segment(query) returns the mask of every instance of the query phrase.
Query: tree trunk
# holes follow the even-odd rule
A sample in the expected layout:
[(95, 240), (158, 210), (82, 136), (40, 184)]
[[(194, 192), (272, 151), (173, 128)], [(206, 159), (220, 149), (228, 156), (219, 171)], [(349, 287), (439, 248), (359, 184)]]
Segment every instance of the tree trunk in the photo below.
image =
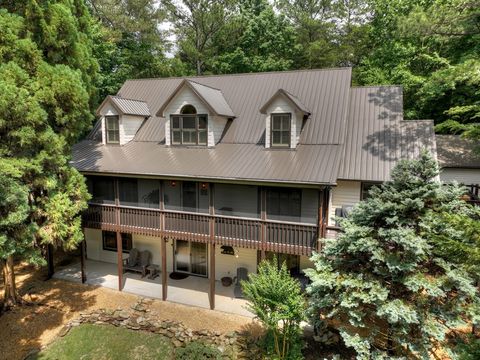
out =
[(9, 256), (6, 260), (3, 261), (3, 272), (4, 284), (5, 288), (4, 289), (3, 308), (7, 309), (17, 304), (20, 300), (16, 287), (15, 279), (14, 266), (13, 256)]

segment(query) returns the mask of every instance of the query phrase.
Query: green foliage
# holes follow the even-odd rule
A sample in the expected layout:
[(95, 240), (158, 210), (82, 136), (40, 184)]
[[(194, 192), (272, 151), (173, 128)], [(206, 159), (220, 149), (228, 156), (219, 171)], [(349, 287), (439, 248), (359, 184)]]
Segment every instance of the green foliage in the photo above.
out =
[(470, 336), (468, 340), (465, 342), (463, 341), (459, 344), (458, 344), (456, 349), (458, 354), (458, 359), (461, 360), (475, 360), (480, 358), (480, 339), (473, 336)]
[(176, 349), (175, 356), (175, 360), (185, 360), (210, 359), (221, 360), (222, 356), (221, 352), (213, 346), (197, 341), (193, 341), (188, 343), (183, 347)]
[(245, 297), (249, 302), (248, 307), (253, 314), (259, 319), (273, 336), (274, 342), (274, 350), (279, 359), (295, 359), (301, 357), (300, 348), (296, 345), (299, 342), (300, 322), (305, 319), (305, 301), (298, 281), (291, 277), (285, 263), (278, 269), (276, 258), (272, 261), (262, 261), (258, 268), (257, 274), (250, 274), (248, 281), (242, 282), (242, 286)]
[[(405, 356), (427, 358), (437, 346), (448, 346), (445, 337), (449, 330), (470, 321), (478, 321), (479, 297), (469, 267), (454, 259), (454, 254), (445, 254), (450, 246), (449, 235), (459, 244), (470, 246), (478, 241), (478, 233), (466, 229), (458, 234), (460, 223), (444, 221), (446, 214), (455, 214), (464, 221), (477, 221), (475, 210), (461, 199), (464, 189), (456, 185), (443, 185), (437, 181), (438, 169), (435, 160), (424, 152), (418, 160), (400, 162), (391, 173), (392, 180), (372, 189), (369, 198), (356, 206), (347, 219), (341, 220), (343, 231), (336, 240), (325, 239), (323, 252), (312, 256), (316, 268), (307, 272), (312, 281), (310, 288), (310, 318), (315, 325), (327, 323), (338, 328), (346, 345), (355, 349), (359, 359), (387, 356), (391, 358)], [(464, 247), (462, 255), (467, 253)]]
[[(1, 246), (0, 255), (2, 259), (17, 256), (32, 262), (42, 262), (39, 251), (46, 243), (71, 248), (84, 238), (81, 232), (79, 212), (85, 208), (88, 194), (83, 177), (68, 164), (72, 144), (90, 127), (92, 115), (89, 109), (91, 97), (95, 92), (93, 85), (96, 61), (89, 56), (87, 39), (89, 19), (82, 2), (70, 1), (44, 2), (28, 1), (21, 4), (9, 4), (8, 9), (0, 9), (0, 24), (3, 34), (0, 41), (0, 164), (2, 174), (4, 184), (0, 191), (7, 204), (10, 191), (18, 197), (17, 208), (5, 207), (17, 215), (16, 222), (0, 228)], [(8, 219), (7, 212), (1, 216)]]

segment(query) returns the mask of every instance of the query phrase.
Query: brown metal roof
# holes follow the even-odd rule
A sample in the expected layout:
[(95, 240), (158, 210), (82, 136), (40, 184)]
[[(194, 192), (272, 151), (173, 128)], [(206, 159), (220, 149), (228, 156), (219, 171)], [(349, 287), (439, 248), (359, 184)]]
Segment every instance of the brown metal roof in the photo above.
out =
[(188, 79), (184, 79), (171, 94), (156, 113), (156, 116), (162, 117), (165, 109), (171, 101), (184, 86), (187, 86), (201, 99), (214, 115), (218, 115), (231, 118), (236, 117), (223, 95), (221, 90), (210, 86), (204, 85)]
[(99, 114), (99, 112), (106, 102), (110, 102), (121, 114), (145, 116), (145, 117), (150, 116), (149, 108), (146, 102), (141, 100), (136, 100), (124, 98), (117, 96), (108, 95), (105, 99), (100, 105), (97, 109), (97, 117)]
[(403, 101), (402, 88), (397, 86), (375, 86), (373, 87), (360, 87), (351, 89), (349, 112), (344, 153), (338, 177), (340, 179), (351, 179), (369, 181), (384, 181), (389, 179), (390, 171), (400, 159), (410, 159), (416, 157), (423, 147), (435, 154), (435, 136), (433, 126), (433, 121), (423, 120), (424, 121), (403, 120)]
[(72, 164), (79, 170), (85, 172), (99, 172), (117, 174), (128, 174), (222, 180), (238, 180), (256, 182), (315, 184), (335, 184), (341, 147), (337, 145), (301, 145), (295, 150), (269, 150), (254, 144), (219, 144), (214, 148), (167, 147), (154, 142), (140, 142), (134, 141), (122, 146), (105, 146), (97, 142), (85, 140), (74, 146)]
[(299, 111), (304, 113), (305, 114), (311, 114), (310, 110), (295, 96), (291, 94), (283, 89), (279, 89), (261, 108), (260, 111), (262, 114), (266, 114), (268, 107), (272, 102), (275, 99), (279, 96), (283, 96), (289, 100), (293, 106), (297, 108)]
[[(435, 153), (435, 138), (432, 121), (403, 121), (403, 101), (401, 88), (393, 86), (350, 88), (351, 69), (332, 69), (233, 75), (211, 76), (189, 78), (188, 85), (211, 89), (211, 94), (202, 97), (217, 96), (219, 91), (236, 116), (215, 148), (165, 146), (165, 119), (157, 116), (150, 117), (142, 126), (132, 141), (124, 146), (104, 146), (90, 138), (74, 146), (72, 164), (81, 171), (174, 177), (188, 177), (208, 179), (308, 184), (335, 184), (338, 179), (373, 181), (388, 180), (390, 171), (398, 160), (415, 157), (423, 147)], [(312, 112), (301, 133), (300, 143), (295, 150), (264, 149), (265, 115), (260, 113), (261, 106), (282, 88), (298, 102), (299, 106)], [(123, 85), (119, 92), (122, 97), (144, 100), (155, 115), (172, 95), (186, 80), (182, 78), (160, 79), (130, 80)]]
[(476, 151), (480, 145), (480, 143), (465, 139), (457, 135), (436, 135), (438, 161), (440, 166), (444, 168), (480, 168), (480, 155)]

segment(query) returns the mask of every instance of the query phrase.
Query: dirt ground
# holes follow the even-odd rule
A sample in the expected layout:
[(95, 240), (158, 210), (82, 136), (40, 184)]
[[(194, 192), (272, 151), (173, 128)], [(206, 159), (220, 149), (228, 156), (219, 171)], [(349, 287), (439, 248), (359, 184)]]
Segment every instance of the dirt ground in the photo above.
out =
[[(113, 309), (120, 308), (129, 310), (138, 300), (138, 296), (96, 286), (78, 284), (56, 279), (45, 281), (46, 269), (37, 269), (31, 266), (22, 265), (16, 267), (17, 283), (20, 293), (31, 305), (24, 305), (18, 306), (0, 316), (0, 358), (9, 360), (24, 359), (27, 354), (48, 344), (55, 339), (65, 323), (79, 316), (80, 313), (102, 308)], [(196, 330), (206, 329), (224, 332), (239, 330), (252, 323), (252, 319), (240, 316), (234, 315), (157, 300), (153, 300), (148, 307), (152, 314), (156, 314), (160, 320), (175, 320), (183, 322), (186, 326)], [(0, 283), (0, 292), (3, 292), (3, 283)]]

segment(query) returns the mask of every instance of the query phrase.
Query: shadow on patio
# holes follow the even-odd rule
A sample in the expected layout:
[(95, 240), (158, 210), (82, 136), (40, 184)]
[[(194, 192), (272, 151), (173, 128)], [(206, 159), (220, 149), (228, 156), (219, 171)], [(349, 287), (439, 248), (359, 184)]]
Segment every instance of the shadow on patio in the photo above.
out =
[[(195, 276), (190, 276), (185, 279), (179, 280), (174, 280), (168, 277), (168, 283), (167, 300), (177, 303), (205, 308), (209, 309), (209, 279)], [(87, 284), (101, 286), (117, 290), (118, 286), (117, 264), (90, 260), (86, 261)], [(162, 290), (161, 275), (153, 280), (147, 278), (143, 278), (138, 274), (128, 272), (123, 275), (123, 291), (134, 294), (152, 298), (162, 299)], [(245, 316), (254, 317), (245, 307), (247, 303), (245, 299), (239, 299), (234, 297), (233, 286), (227, 287), (222, 286), (221, 281), (216, 281), (216, 285), (215, 310)], [(81, 281), (80, 263), (75, 263), (58, 269), (53, 277), (57, 278), (77, 282)]]

